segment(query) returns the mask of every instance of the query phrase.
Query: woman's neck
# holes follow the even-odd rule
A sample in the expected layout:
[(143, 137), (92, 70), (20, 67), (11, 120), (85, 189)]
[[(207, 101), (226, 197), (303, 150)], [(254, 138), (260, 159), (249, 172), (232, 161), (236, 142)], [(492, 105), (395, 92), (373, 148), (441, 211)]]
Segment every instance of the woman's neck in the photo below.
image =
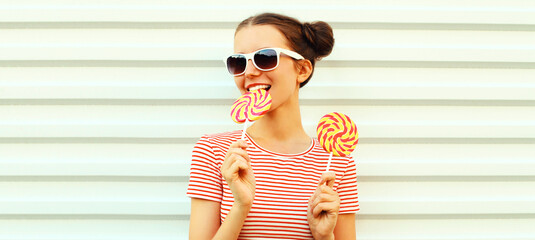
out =
[(288, 145), (289, 144), (296, 144), (303, 145), (304, 141), (308, 146), (310, 143), (310, 138), (306, 133), (302, 124), (299, 103), (298, 94), (295, 94), (292, 98), (284, 104), (271, 111), (253, 124), (247, 131), (250, 136), (257, 142), (272, 143), (276, 142)]

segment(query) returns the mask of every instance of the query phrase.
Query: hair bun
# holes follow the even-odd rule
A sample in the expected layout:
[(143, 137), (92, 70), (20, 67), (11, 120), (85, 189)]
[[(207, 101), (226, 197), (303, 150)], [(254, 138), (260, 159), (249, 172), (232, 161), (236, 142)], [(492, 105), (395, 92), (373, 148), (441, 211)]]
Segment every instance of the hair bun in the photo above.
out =
[(332, 51), (334, 44), (333, 30), (328, 23), (321, 21), (311, 22), (311, 23), (307, 22), (303, 23), (302, 28), (303, 34), (305, 38), (310, 46), (316, 52), (314, 57), (317, 61), (324, 57), (329, 55)]

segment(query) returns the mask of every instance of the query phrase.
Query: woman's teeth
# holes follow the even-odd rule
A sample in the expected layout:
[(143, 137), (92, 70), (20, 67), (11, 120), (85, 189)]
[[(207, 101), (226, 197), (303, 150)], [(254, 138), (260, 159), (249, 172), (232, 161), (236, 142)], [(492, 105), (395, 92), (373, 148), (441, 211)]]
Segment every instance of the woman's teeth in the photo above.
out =
[(256, 86), (249, 88), (248, 91), (254, 91), (260, 89), (270, 90), (268, 89), (272, 86), (268, 85), (256, 85)]

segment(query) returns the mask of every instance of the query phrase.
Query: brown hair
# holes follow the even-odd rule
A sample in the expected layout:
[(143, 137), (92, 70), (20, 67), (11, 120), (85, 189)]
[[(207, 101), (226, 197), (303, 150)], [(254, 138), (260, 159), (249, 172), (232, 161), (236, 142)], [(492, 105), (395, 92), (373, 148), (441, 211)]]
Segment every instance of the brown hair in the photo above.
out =
[(302, 87), (311, 79), (315, 66), (315, 62), (330, 54), (334, 45), (334, 40), (332, 28), (328, 23), (322, 21), (308, 22), (302, 23), (297, 19), (283, 15), (274, 13), (263, 13), (258, 15), (252, 16), (242, 21), (236, 28), (236, 32), (247, 26), (258, 25), (271, 25), (278, 29), (286, 38), (290, 47), (312, 63), (313, 68), (311, 75), (299, 86)]

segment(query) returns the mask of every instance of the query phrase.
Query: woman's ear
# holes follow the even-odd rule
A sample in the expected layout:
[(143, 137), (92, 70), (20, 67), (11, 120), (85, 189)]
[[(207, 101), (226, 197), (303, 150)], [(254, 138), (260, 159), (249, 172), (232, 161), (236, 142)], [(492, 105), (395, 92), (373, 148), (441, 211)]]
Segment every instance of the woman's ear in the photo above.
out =
[(307, 80), (312, 73), (313, 69), (312, 63), (308, 60), (306, 59), (302, 59), (304, 60), (299, 60), (298, 65), (298, 75), (297, 79), (299, 83), (301, 83)]

